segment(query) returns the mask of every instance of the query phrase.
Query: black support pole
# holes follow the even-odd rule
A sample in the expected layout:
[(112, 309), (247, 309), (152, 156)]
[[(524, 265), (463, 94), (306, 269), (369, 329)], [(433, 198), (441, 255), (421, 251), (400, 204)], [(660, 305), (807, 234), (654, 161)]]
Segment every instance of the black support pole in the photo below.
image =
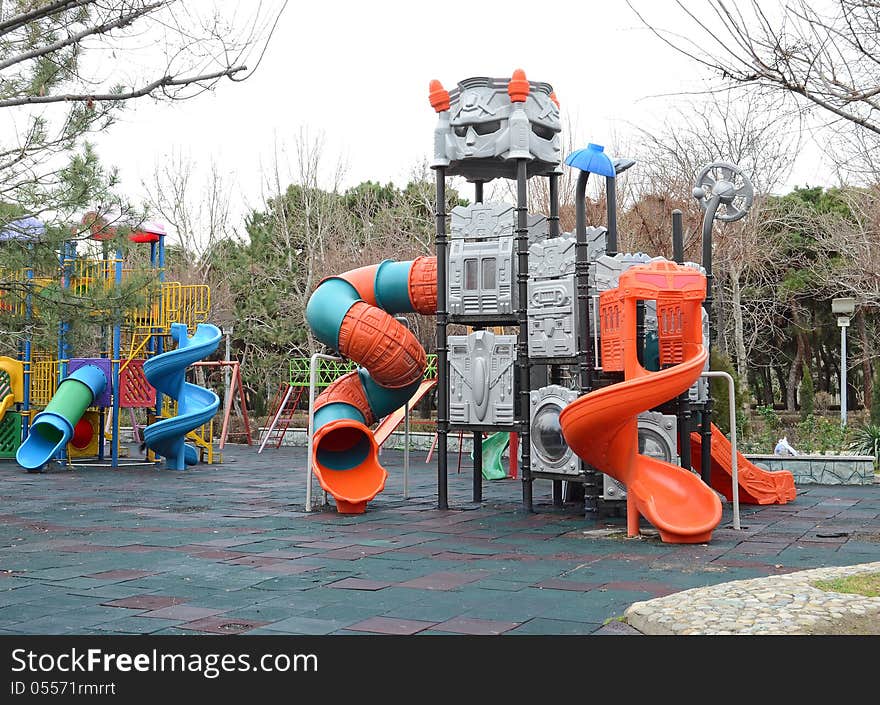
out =
[(618, 252), (617, 209), (616, 208), (616, 181), (615, 177), (606, 176), (606, 202), (607, 224), (606, 249), (606, 254), (610, 256), (615, 256)]
[[(685, 390), (678, 399), (676, 412), (677, 412), (678, 439), (680, 462), (681, 467), (690, 470), (692, 465), (690, 435), (691, 413), (689, 392)], [(684, 244), (682, 214), (682, 210), (676, 209), (672, 211), (672, 236), (673, 258), (676, 263), (683, 264), (684, 260)]]
[(644, 301), (640, 300), (636, 303), (636, 347), (637, 359), (640, 365), (644, 366), (645, 362), (644, 358), (645, 342), (645, 323), (646, 307)]
[(437, 450), (438, 464), (437, 478), (438, 484), (438, 509), (444, 510), (448, 508), (447, 467), (447, 444), (449, 423), (448, 408), (448, 391), (449, 387), (447, 351), (447, 326), (448, 322), (447, 301), (447, 245), (445, 204), (446, 196), (444, 167), (437, 167), (436, 172), (436, 235), (437, 281), (436, 347), (438, 371), (437, 422), (438, 446)]
[[(559, 175), (554, 173), (548, 176), (549, 194), (549, 204), (548, 227), (550, 238), (558, 238), (560, 233), (558, 189)], [(552, 496), (554, 506), (562, 506), (564, 501), (563, 494), (563, 483), (559, 480), (553, 480), (552, 485)], [(555, 365), (551, 365), (549, 369), (548, 380), (550, 384), (558, 384), (561, 380), (561, 376), (559, 367)]]
[(484, 198), (483, 191), (484, 183), (481, 181), (474, 181), (474, 199), (475, 203), (483, 203)]
[[(713, 328), (712, 310), (713, 306), (712, 244), (712, 231), (715, 215), (720, 204), (719, 196), (714, 196), (708, 202), (702, 225), (702, 263), (706, 276), (706, 294), (704, 305), (708, 320), (708, 329), (707, 352), (711, 355)], [(712, 436), (711, 425), (713, 402), (711, 395), (711, 387), (707, 384), (707, 395), (701, 413), (701, 478), (706, 484), (711, 486), (711, 442)]]
[(564, 502), (563, 497), (563, 482), (560, 480), (552, 480), (552, 497), (553, 505), (558, 507), (563, 506)]
[(672, 236), (673, 260), (679, 264), (683, 264), (684, 260), (684, 244), (683, 229), (682, 212), (679, 208), (672, 211)]
[[(579, 386), (582, 395), (592, 391), (594, 362), (592, 355), (592, 346), (589, 315), (590, 303), (588, 286), (589, 264), (588, 246), (586, 234), (586, 186), (591, 172), (580, 171), (576, 187), (576, 282), (578, 305), (578, 330), (577, 334)], [(594, 513), (598, 511), (602, 489), (601, 474), (582, 462), (585, 475), (584, 486), (584, 503), (585, 513)]]
[[(482, 474), (483, 466), (482, 447), (483, 435), (482, 430), (477, 429), (473, 431), (472, 437), (473, 443), (473, 461), (472, 496), (474, 504), (482, 502)], [(471, 329), (475, 332), (484, 329), (480, 326), (475, 326)], [(481, 186), (482, 182), (476, 182)]]
[(473, 433), (473, 503), (482, 503), (482, 431), (476, 429)]
[(528, 353), (528, 320), (527, 311), (528, 289), (528, 199), (527, 160), (520, 158), (517, 162), (517, 183), (516, 228), (515, 235), (517, 258), (518, 310), (518, 329), (517, 362), (519, 370), (519, 443), (521, 458), (521, 476), (524, 508), (529, 512), (533, 512), (533, 490), (531, 470), (530, 433), (530, 363)]
[(548, 223), (549, 237), (552, 238), (558, 237), (560, 232), (560, 226), (558, 188), (559, 174), (551, 174), (548, 179), (549, 185), (549, 208)]

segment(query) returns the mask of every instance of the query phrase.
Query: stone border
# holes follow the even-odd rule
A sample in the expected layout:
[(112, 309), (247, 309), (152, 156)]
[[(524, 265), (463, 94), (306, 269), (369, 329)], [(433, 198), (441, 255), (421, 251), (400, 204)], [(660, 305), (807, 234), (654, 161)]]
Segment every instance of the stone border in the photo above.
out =
[(833, 633), (834, 621), (864, 618), (870, 615), (880, 616), (880, 598), (824, 591), (814, 587), (810, 583), (820, 580), (880, 571), (880, 561), (860, 565), (814, 569), (781, 575), (729, 582), (703, 588), (695, 588), (631, 605), (624, 614), (627, 623), (642, 633), (650, 635), (702, 635), (757, 634), (778, 635)]
[(875, 476), (874, 469), (874, 460), (872, 456), (850, 455), (814, 455), (792, 456), (758, 455), (745, 456), (757, 466), (770, 471), (788, 470), (793, 474), (796, 485), (818, 484), (827, 485), (866, 485), (873, 484)]

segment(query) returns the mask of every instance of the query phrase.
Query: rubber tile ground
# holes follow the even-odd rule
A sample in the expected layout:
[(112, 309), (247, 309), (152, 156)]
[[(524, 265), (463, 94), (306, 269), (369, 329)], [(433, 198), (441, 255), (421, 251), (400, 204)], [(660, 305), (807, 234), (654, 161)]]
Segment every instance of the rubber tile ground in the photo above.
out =
[(733, 531), (729, 504), (709, 545), (667, 545), (651, 536), (627, 540), (624, 519), (613, 515), (586, 520), (580, 505), (552, 506), (550, 482), (535, 482), (535, 514), (521, 509), (521, 481), (511, 479), (484, 483), (484, 502), (471, 503), (472, 471), (465, 457), (460, 474), (453, 455), (449, 474), (450, 510), (436, 509), (436, 464), (425, 464), (424, 453), (412, 453), (408, 500), (402, 497), (402, 453), (383, 450), (382, 459), (390, 471), (388, 487), (361, 516), (341, 516), (332, 508), (305, 513), (304, 449), (284, 448), (257, 454), (256, 447), (226, 446), (223, 465), (201, 465), (183, 472), (143, 468), (88, 468), (27, 474), (14, 464), (0, 465), (0, 633), (23, 634), (367, 634), (617, 634), (628, 632), (617, 620), (630, 604), (690, 588), (823, 566), (850, 565), (880, 560), (880, 485), (860, 487), (801, 486), (796, 501), (785, 506), (741, 507), (743, 530)]

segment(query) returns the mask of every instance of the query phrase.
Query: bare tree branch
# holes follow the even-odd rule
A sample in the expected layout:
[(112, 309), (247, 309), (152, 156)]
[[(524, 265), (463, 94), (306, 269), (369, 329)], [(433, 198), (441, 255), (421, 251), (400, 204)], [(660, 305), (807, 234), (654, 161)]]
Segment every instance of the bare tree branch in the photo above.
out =
[(151, 4), (124, 15), (115, 20), (103, 23), (69, 35), (65, 38), (56, 42), (14, 55), (4, 61), (0, 61), (0, 71), (21, 62), (30, 60), (50, 54), (68, 46), (80, 43), (84, 39), (90, 36), (105, 34), (115, 29), (127, 26), (137, 19), (152, 12), (167, 3), (163, 1)]
[(731, 3), (721, 0), (708, 5), (693, 3), (694, 10), (683, 0), (676, 2), (684, 17), (700, 37), (693, 38), (692, 33), (663, 29), (634, 6), (634, 0), (627, 0), (628, 5), (653, 34), (678, 51), (714, 71), (729, 88), (737, 85), (788, 94), (800, 100), (802, 108), (816, 107), (863, 129), (880, 134), (880, 104), (875, 100), (880, 94), (880, 21), (875, 0), (834, 0), (827, 11), (819, 11), (807, 0), (789, 0), (783, 3), (770, 0), (752, 0), (748, 3)]
[(238, 66), (212, 73), (178, 78), (170, 76), (165, 76), (135, 90), (126, 92), (103, 94), (71, 94), (47, 96), (33, 96), (0, 100), (0, 108), (13, 106), (78, 101), (82, 102), (121, 101), (146, 96), (161, 88), (194, 84), (199, 84), (209, 81), (214, 81), (225, 76), (229, 76), (248, 69), (246, 66)]

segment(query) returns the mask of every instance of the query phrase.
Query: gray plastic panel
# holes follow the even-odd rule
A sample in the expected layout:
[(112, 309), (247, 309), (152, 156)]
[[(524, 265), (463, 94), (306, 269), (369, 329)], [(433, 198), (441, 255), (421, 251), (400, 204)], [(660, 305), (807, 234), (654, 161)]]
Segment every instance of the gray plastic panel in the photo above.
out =
[[(518, 306), (518, 289), (516, 285), (517, 258), (515, 248), (516, 211), (512, 205), (501, 203), (485, 203), (453, 207), (451, 220), (448, 268), (448, 286), (447, 299), (449, 312), (454, 315), (490, 315), (514, 313)], [(529, 242), (535, 244), (547, 238), (549, 231), (546, 216), (528, 214)]]
[(558, 422), (559, 412), (578, 397), (578, 392), (558, 385), (550, 385), (530, 392), (530, 435), (532, 468), (533, 472), (542, 472), (564, 474), (576, 476), (581, 474), (579, 460), (567, 445), (561, 433)]
[(577, 354), (577, 336), (575, 312), (576, 292), (575, 278), (573, 274), (563, 278), (536, 280), (528, 280), (528, 324), (529, 328), (528, 345), (528, 352), (531, 357), (571, 357)]
[[(677, 452), (677, 416), (648, 411), (638, 415), (639, 447), (639, 453), (676, 465), (680, 462)], [(603, 482), (603, 498), (607, 500), (620, 500), (626, 498), (626, 489), (624, 485), (608, 475), (604, 475)]]
[[(450, 239), (463, 239), (484, 240), (499, 238), (511, 238), (515, 237), (516, 221), (516, 211), (512, 204), (487, 202), (453, 207), (450, 220)], [(550, 232), (546, 216), (539, 214), (527, 214), (528, 233), (530, 244), (546, 238)]]
[(515, 256), (513, 238), (482, 241), (452, 240), (449, 247), (448, 278), (448, 309), (450, 313), (462, 315), (507, 314), (515, 312), (517, 301), (515, 281)]
[[(607, 228), (602, 225), (597, 227), (586, 227), (586, 233), (588, 260), (590, 263), (590, 274), (589, 285), (595, 288), (595, 261), (601, 256), (605, 254), (607, 243)], [(575, 237), (575, 233), (571, 233), (571, 237)]]
[(529, 250), (529, 279), (545, 279), (556, 278), (568, 275), (574, 275), (576, 256), (575, 252), (576, 244), (576, 239), (567, 234), (560, 237), (542, 240), (530, 245)]
[(497, 335), (489, 331), (478, 331), (465, 336), (448, 336), (450, 374), (450, 387), (449, 398), (450, 422), (455, 424), (514, 425), (514, 382), (517, 338), (513, 335)]
[(529, 355), (533, 357), (571, 357), (577, 353), (575, 311), (576, 293), (575, 274), (575, 256), (576, 240), (569, 235), (541, 241), (529, 246), (528, 310), (529, 324)]

